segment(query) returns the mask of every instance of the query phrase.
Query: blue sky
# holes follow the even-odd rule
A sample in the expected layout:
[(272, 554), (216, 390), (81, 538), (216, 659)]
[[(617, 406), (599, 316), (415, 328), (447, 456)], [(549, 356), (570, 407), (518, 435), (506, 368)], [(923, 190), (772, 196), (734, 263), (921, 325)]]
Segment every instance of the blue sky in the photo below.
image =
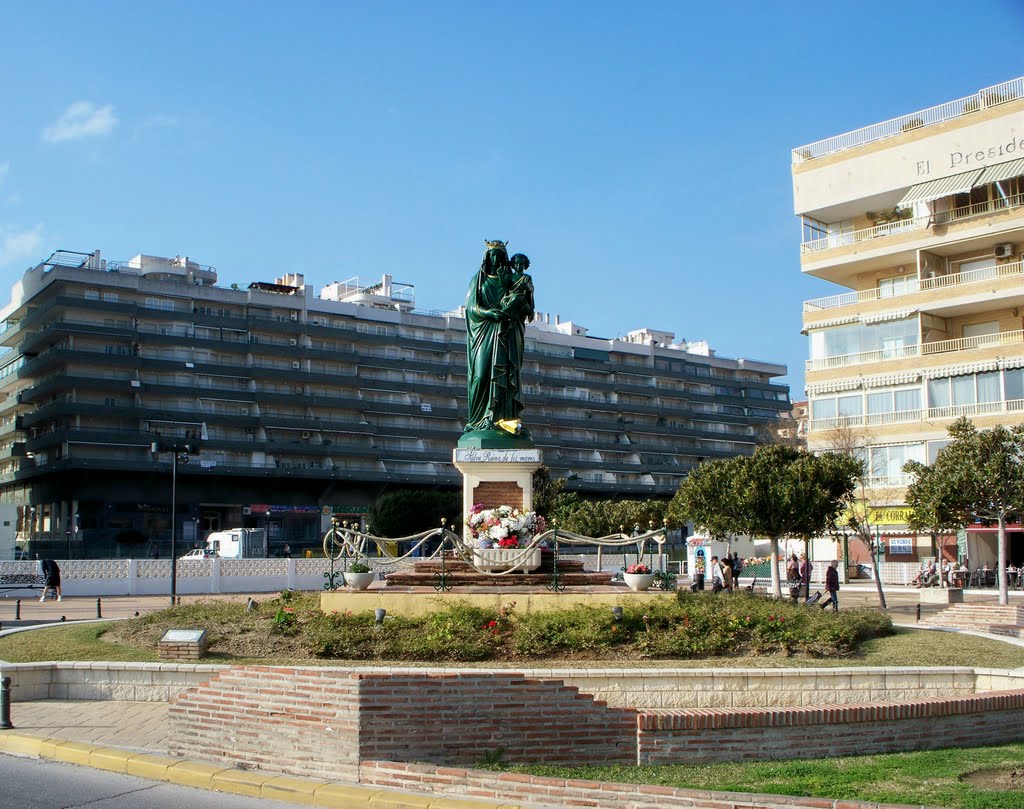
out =
[(1024, 4), (1010, 0), (895, 2), (879, 7), (783, 2), (696, 4), (680, 2), (328, 2), (29, 3), (0, 0), (5, 36), (0, 58), (0, 285), (5, 293), (21, 273), (57, 249), (102, 250), (109, 259), (180, 254), (217, 267), (224, 286), (300, 271), (315, 286), (356, 276), (372, 280), (385, 272), (416, 287), (419, 307), (445, 309), (460, 305), (486, 239), (500, 238), (531, 257), (539, 309), (577, 321), (604, 338), (646, 325), (709, 343), (720, 354), (786, 363), (794, 400), (802, 397), (805, 339), (799, 334), (801, 302), (836, 290), (799, 272), (799, 225), (792, 213), (790, 151), (794, 147), (963, 96), (1024, 73), (1016, 44), (1024, 33)]

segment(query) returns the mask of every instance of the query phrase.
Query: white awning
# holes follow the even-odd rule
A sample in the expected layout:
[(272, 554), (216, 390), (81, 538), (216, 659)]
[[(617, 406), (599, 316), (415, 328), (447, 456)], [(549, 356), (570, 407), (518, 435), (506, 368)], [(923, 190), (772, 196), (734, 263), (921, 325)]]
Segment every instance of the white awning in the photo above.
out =
[(809, 395), (814, 395), (823, 393), (843, 391), (859, 388), (861, 384), (861, 379), (857, 377), (812, 384), (805, 386), (805, 392)]
[(977, 169), (971, 171), (922, 183), (911, 187), (907, 193), (900, 201), (897, 207), (906, 207), (918, 202), (925, 202), (959, 193), (967, 192), (975, 186), (985, 169)]
[(957, 376), (980, 372), (984, 372), (998, 369), (1000, 364), (999, 360), (990, 360), (975, 363), (929, 369), (922, 371), (922, 376), (927, 379), (932, 379), (950, 376)]
[(1024, 157), (1014, 160), (990, 166), (984, 169), (981, 176), (977, 181), (976, 185), (984, 185), (1020, 176), (1024, 176)]
[(914, 308), (880, 313), (860, 315), (859, 319), (862, 324), (867, 325), (908, 318), (918, 313), (918, 309)]

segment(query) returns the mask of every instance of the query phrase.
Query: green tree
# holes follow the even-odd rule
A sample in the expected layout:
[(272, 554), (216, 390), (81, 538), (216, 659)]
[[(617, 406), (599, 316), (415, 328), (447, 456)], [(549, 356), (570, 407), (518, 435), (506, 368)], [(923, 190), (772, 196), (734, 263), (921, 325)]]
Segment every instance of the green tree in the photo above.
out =
[(832, 529), (853, 494), (855, 477), (861, 469), (860, 463), (848, 455), (833, 453), (818, 455), (779, 445), (759, 446), (753, 455), (712, 462), (696, 468), (681, 485), (670, 507), (670, 521), (688, 520), (715, 536), (741, 534), (769, 538), (771, 545), (772, 590), (779, 599), (782, 595), (778, 567), (780, 537), (789, 535), (811, 537)]
[(561, 498), (564, 494), (563, 490), (566, 482), (565, 478), (552, 477), (549, 468), (545, 465), (541, 465), (532, 475), (533, 493), (533, 511), (547, 518), (553, 514), (558, 506)]
[(666, 516), (667, 502), (655, 499), (643, 500), (582, 500), (571, 494), (571, 499), (565, 498), (555, 513), (558, 527), (586, 536), (594, 537), (605, 536), (623, 531), (628, 534), (637, 526), (642, 534), (651, 530), (651, 522), (656, 528), (662, 525)]
[(904, 469), (916, 478), (908, 489), (907, 502), (914, 512), (916, 525), (966, 525), (977, 521), (994, 522), (998, 525), (997, 572), (1000, 605), (1009, 604), (1006, 575), (1007, 553), (1006, 523), (1024, 514), (1024, 424), (1008, 428), (1000, 425), (988, 430), (978, 430), (965, 416), (949, 427), (950, 443), (939, 451), (933, 464), (929, 468), (918, 462), (909, 462)]
[(398, 490), (384, 494), (372, 505), (368, 517), (371, 532), (377, 536), (390, 537), (403, 537), (438, 527), (442, 518), (448, 519), (458, 532), (462, 511), (461, 492), (433, 490)]

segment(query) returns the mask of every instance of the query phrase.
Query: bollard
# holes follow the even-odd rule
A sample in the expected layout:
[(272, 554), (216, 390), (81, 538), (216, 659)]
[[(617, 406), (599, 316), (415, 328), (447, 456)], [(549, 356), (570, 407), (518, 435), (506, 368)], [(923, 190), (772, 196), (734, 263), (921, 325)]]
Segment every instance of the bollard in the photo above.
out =
[(917, 605), (916, 606), (916, 622), (920, 622), (921, 618), (921, 605), (919, 604)]
[(4, 730), (13, 729), (14, 727), (11, 721), (11, 706), (10, 702), (12, 681), (10, 677), (5, 676), (0, 681), (0, 730)]
[(101, 599), (97, 596), (96, 603), (96, 618), (102, 618), (102, 612)]
[(17, 598), (16, 603), (16, 607), (15, 620), (21, 620), (21, 600)]

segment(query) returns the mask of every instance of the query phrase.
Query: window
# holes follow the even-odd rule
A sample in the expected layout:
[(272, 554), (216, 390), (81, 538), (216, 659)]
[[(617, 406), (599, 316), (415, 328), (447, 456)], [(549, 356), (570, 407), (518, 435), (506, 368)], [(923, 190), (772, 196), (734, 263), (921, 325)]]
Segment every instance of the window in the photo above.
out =
[[(982, 338), (991, 335), (997, 335), (999, 332), (999, 326), (998, 321), (989, 321), (984, 323), (966, 324), (962, 327), (962, 336), (965, 338)], [(978, 343), (984, 343), (988, 341), (983, 340)]]
[(870, 476), (881, 481), (896, 484), (903, 482), (906, 476), (903, 472), (903, 466), (910, 460), (924, 461), (924, 444), (907, 444), (890, 446), (870, 447)]
[(919, 287), (919, 283), (917, 279), (911, 275), (903, 275), (890, 278), (880, 279), (878, 283), (879, 297), (886, 298), (902, 295), (912, 292), (917, 291)]
[(895, 352), (902, 347), (916, 345), (920, 342), (918, 318), (913, 317), (900, 320), (867, 325), (853, 324), (826, 329), (810, 331), (811, 359), (821, 359), (882, 350), (888, 352)]

